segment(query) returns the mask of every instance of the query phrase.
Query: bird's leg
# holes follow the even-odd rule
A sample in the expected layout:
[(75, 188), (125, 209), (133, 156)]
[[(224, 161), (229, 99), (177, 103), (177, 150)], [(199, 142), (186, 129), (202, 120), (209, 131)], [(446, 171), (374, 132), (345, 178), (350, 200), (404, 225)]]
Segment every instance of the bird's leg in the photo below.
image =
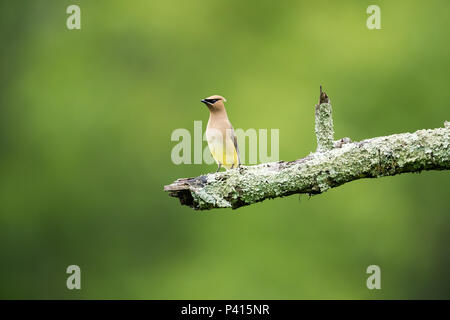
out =
[(234, 163), (233, 163), (230, 169), (233, 169), (234, 167)]
[(219, 161), (218, 166), (218, 168), (216, 172), (216, 173), (219, 172), (219, 171), (221, 167), (221, 163)]

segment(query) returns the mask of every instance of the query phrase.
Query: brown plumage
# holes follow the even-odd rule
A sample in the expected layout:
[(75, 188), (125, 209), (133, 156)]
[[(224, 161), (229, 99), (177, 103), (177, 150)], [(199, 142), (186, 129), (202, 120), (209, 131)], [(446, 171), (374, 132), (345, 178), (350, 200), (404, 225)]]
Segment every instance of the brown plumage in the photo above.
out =
[(206, 136), (209, 148), (213, 157), (218, 165), (218, 171), (222, 165), (226, 170), (238, 167), (240, 164), (240, 159), (239, 150), (236, 137), (232, 126), (228, 118), (224, 103), (227, 100), (223, 97), (218, 95), (214, 95), (201, 100), (208, 108), (210, 112), (210, 115), (206, 131)]

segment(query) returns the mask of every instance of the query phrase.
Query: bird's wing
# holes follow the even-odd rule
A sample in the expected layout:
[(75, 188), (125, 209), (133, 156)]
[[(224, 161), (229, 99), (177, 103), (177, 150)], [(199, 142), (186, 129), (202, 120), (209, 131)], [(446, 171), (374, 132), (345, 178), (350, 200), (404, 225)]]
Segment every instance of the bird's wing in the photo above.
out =
[(235, 135), (233, 127), (231, 127), (231, 137), (234, 144), (235, 149), (237, 154), (238, 160), (238, 165), (242, 164), (241, 163), (240, 158), (240, 154), (238, 146), (237, 139), (236, 135)]

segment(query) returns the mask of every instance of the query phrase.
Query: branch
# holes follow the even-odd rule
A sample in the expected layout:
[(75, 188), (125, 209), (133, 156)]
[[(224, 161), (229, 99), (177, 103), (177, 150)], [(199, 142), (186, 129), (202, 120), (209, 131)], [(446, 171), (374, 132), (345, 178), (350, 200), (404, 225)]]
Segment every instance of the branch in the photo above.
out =
[[(347, 137), (334, 142), (330, 100), (323, 91), (316, 107), (316, 119), (317, 151), (304, 158), (289, 162), (281, 161), (251, 166), (245, 166), (224, 172), (213, 173), (193, 178), (179, 179), (163, 188), (172, 196), (180, 199), (181, 204), (200, 210), (215, 208), (237, 208), (259, 202), (269, 198), (281, 197), (299, 193), (312, 195), (319, 194), (348, 182), (364, 178), (375, 178), (409, 172), (419, 172), (423, 170), (450, 170), (450, 122), (445, 122), (444, 128), (426, 129), (410, 133), (397, 134), (369, 139), (354, 143)], [(321, 99), (326, 96), (326, 100)]]
[(315, 130), (317, 141), (317, 152), (326, 151), (333, 149), (334, 141), (334, 135), (332, 113), (332, 107), (329, 98), (326, 93), (322, 91), (322, 86), (320, 86), (320, 90), (319, 103), (315, 107)]

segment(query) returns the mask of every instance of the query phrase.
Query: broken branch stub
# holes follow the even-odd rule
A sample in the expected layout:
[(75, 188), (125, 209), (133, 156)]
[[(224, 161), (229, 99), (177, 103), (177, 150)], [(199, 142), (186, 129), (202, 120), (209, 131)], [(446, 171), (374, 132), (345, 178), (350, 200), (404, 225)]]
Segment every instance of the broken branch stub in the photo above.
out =
[(317, 147), (316, 152), (322, 152), (333, 149), (334, 141), (334, 134), (332, 114), (332, 108), (330, 100), (326, 93), (322, 91), (322, 87), (320, 87), (320, 92), (319, 101), (315, 108), (315, 131), (317, 142)]

